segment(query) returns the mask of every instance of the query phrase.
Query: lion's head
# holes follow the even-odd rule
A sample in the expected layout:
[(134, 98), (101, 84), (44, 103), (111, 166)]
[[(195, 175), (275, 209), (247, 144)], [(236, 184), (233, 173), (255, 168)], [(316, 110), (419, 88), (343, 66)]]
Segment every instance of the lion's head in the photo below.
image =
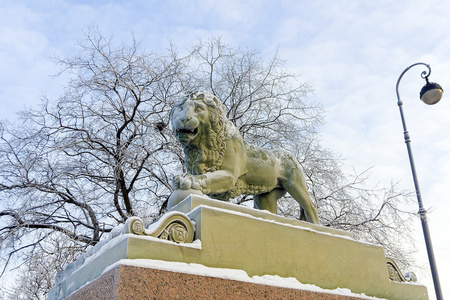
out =
[(206, 92), (193, 92), (185, 97), (173, 107), (171, 113), (172, 129), (177, 139), (183, 146), (186, 157), (186, 166), (189, 173), (198, 175), (218, 170), (222, 164), (226, 146), (225, 143), (228, 132), (233, 126), (230, 121), (226, 118), (224, 106), (218, 98), (213, 95)]

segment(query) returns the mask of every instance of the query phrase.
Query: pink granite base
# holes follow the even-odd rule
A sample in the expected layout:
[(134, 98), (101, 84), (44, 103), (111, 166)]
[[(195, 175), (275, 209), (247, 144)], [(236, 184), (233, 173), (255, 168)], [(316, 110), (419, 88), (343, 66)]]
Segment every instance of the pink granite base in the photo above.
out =
[(297, 289), (285, 288), (225, 279), (159, 270), (141, 267), (121, 265), (107, 272), (92, 282), (70, 295), (67, 299), (72, 300), (103, 299), (214, 299), (275, 299), (336, 300), (363, 299), (359, 297), (352, 297)]

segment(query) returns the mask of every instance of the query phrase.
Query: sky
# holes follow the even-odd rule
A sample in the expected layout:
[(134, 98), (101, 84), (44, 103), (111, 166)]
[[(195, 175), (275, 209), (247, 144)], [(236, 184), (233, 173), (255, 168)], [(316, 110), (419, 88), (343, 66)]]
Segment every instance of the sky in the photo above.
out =
[[(422, 66), (413, 67), (402, 78), (399, 91), (402, 98), (424, 205), (427, 210), (430, 229), (444, 297), (450, 299), (450, 237), (446, 230), (450, 222), (446, 212), (450, 210), (450, 138), (445, 135), (450, 125), (450, 42), (450, 1), (384, 0), (371, 1), (337, 0), (270, 0), (184, 1), (164, 0), (92, 1), (46, 0), (34, 1), (0, 0), (0, 119), (14, 120), (16, 111), (38, 105), (43, 94), (52, 99), (61, 95), (64, 78), (53, 78), (58, 70), (54, 56), (66, 57), (78, 53), (76, 42), (83, 40), (83, 33), (93, 27), (125, 43), (129, 42), (132, 31), (144, 49), (163, 51), (172, 40), (179, 49), (187, 49), (200, 39), (221, 36), (223, 41), (233, 46), (253, 49), (268, 57), (277, 51), (290, 70), (312, 85), (315, 91), (310, 97), (326, 110), (325, 124), (321, 129), (322, 144), (341, 156), (349, 173), (354, 168), (358, 173), (370, 168), (371, 179), (383, 186), (398, 181), (401, 189), (414, 190), (397, 103), (395, 87), (400, 74), (409, 66), (420, 61), (429, 64), (432, 70), (430, 81), (439, 82), (445, 91), (442, 101), (430, 107), (419, 101), (419, 92), (424, 83), (420, 75), (426, 68)], [(427, 266), (427, 257), (419, 218), (414, 229), (417, 237), (418, 262)], [(434, 290), (429, 272), (416, 272), (421, 282), (427, 285), (430, 299), (434, 299)], [(417, 211), (419, 207), (411, 207), (411, 211)]]

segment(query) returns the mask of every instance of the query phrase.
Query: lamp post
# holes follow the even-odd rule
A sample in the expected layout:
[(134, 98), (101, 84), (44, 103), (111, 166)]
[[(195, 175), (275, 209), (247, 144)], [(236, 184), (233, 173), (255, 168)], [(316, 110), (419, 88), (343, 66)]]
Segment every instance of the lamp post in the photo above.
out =
[(425, 240), (429, 262), (435, 289), (436, 296), (438, 300), (442, 300), (443, 299), (438, 273), (434, 256), (433, 249), (426, 216), (426, 210), (424, 209), (421, 196), (417, 177), (410, 143), (411, 141), (407, 130), (402, 107), (403, 103), (400, 99), (399, 92), (399, 84), (404, 74), (410, 69), (415, 66), (420, 65), (426, 66), (429, 70), (421, 72), (421, 77), (426, 80), (426, 84), (420, 92), (420, 99), (425, 103), (431, 105), (437, 103), (442, 97), (443, 90), (439, 84), (429, 82), (428, 78), (431, 73), (430, 66), (424, 63), (415, 63), (404, 70), (401, 74), (397, 82), (396, 89), (397, 96), (404, 133), (404, 137), (407, 148), (410, 164), (414, 182), (417, 199), (419, 207), (419, 215), (421, 220), (423, 232)]

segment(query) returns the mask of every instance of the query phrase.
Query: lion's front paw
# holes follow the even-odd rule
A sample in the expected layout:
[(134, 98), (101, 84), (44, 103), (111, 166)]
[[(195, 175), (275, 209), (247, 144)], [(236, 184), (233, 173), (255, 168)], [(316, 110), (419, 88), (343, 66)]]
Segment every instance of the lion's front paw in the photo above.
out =
[(180, 184), (182, 176), (180, 175), (178, 175), (173, 177), (171, 185), (174, 190), (180, 189)]
[(189, 189), (194, 189), (193, 184), (193, 180), (191, 175), (186, 175), (185, 177), (181, 178), (180, 179), (180, 189), (186, 190)]
[(180, 189), (184, 190), (193, 189), (203, 191), (204, 188), (206, 188), (206, 176), (204, 175), (192, 175), (188, 174), (184, 176), (175, 176), (172, 183), (174, 189)]

